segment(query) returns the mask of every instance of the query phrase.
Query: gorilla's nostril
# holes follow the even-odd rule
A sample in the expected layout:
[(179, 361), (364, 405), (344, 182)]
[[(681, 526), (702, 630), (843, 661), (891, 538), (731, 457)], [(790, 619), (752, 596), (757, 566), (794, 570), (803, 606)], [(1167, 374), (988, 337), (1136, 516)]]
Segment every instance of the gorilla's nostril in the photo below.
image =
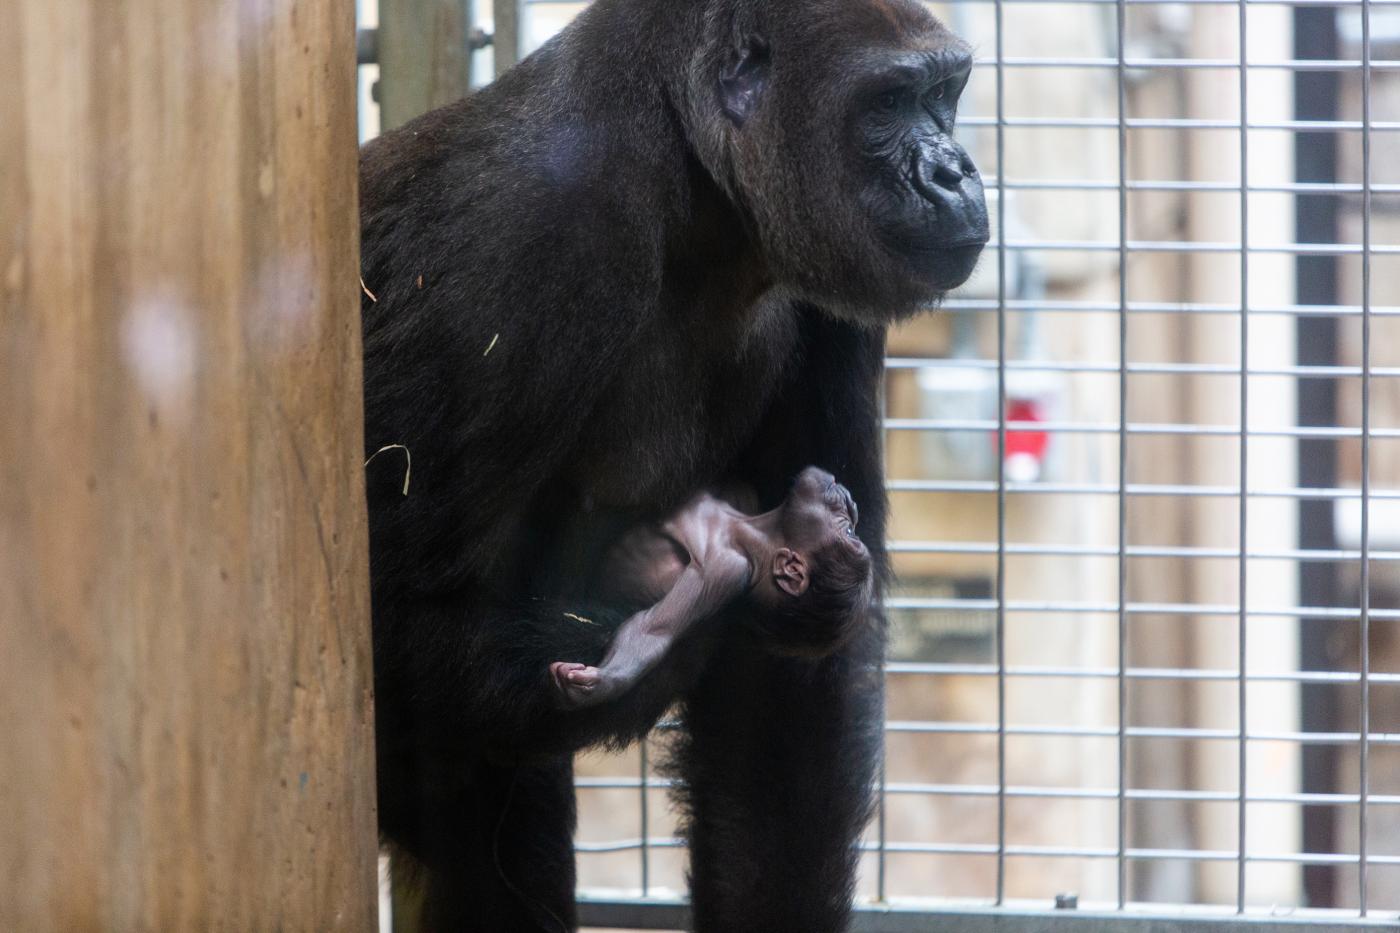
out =
[(967, 177), (975, 177), (978, 173), (976, 166), (967, 155), (963, 155), (960, 161), (962, 174)]
[(958, 187), (962, 182), (964, 175), (957, 169), (949, 165), (940, 163), (935, 166), (933, 174), (934, 180), (943, 187), (951, 189)]

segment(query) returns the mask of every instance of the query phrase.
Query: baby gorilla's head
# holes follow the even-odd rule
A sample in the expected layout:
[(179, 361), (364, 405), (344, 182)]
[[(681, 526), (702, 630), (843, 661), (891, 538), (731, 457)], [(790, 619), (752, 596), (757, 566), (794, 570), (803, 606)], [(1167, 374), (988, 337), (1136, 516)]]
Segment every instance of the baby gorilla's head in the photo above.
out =
[(767, 603), (773, 617), (769, 622), (784, 652), (820, 656), (838, 647), (866, 621), (873, 596), (872, 562), (868, 549), (857, 535), (858, 509), (848, 490), (828, 472), (810, 466), (799, 475), (781, 509), (781, 538), (770, 569), (772, 585)]

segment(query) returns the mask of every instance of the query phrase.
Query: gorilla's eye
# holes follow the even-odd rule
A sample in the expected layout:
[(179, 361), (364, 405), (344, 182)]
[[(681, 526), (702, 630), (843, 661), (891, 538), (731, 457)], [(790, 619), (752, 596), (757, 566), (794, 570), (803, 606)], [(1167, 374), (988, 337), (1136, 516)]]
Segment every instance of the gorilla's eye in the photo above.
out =
[(891, 113), (897, 108), (899, 101), (898, 93), (894, 91), (887, 91), (880, 94), (875, 101), (875, 106), (878, 111), (882, 113)]
[(936, 100), (943, 100), (945, 96), (947, 87), (947, 81), (942, 81), (935, 85), (930, 94), (931, 99)]

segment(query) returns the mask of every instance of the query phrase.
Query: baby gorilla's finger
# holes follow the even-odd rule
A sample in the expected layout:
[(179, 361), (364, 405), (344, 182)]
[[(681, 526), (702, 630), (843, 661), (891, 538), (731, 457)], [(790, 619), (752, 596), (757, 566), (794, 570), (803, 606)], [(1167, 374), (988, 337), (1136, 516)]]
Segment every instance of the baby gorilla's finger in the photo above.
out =
[(592, 687), (600, 681), (600, 672), (598, 668), (584, 665), (577, 665), (567, 672), (566, 676), (571, 685), (582, 687)]
[(567, 691), (571, 685), (570, 676), (572, 672), (581, 670), (588, 667), (582, 663), (572, 662), (553, 662), (550, 666), (550, 675), (559, 689)]
[(551, 676), (559, 693), (559, 700), (564, 707), (576, 709), (602, 702), (605, 698), (595, 689), (602, 681), (601, 671), (596, 667), (574, 662), (555, 662), (550, 665)]

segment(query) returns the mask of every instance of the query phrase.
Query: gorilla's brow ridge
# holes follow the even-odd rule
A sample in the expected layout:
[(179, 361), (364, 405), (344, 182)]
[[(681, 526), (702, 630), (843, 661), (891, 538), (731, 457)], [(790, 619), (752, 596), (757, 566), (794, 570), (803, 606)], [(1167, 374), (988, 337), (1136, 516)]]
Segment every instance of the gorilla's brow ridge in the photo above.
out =
[(861, 57), (869, 69), (882, 78), (898, 80), (904, 82), (939, 81), (968, 70), (972, 67), (973, 57), (970, 49), (963, 47), (944, 48), (939, 49), (898, 52), (892, 54), (888, 52), (870, 53)]
[(946, 46), (936, 50), (921, 51), (915, 54), (918, 65), (930, 78), (945, 78), (972, 68), (973, 59), (970, 49), (958, 46), (950, 47)]

